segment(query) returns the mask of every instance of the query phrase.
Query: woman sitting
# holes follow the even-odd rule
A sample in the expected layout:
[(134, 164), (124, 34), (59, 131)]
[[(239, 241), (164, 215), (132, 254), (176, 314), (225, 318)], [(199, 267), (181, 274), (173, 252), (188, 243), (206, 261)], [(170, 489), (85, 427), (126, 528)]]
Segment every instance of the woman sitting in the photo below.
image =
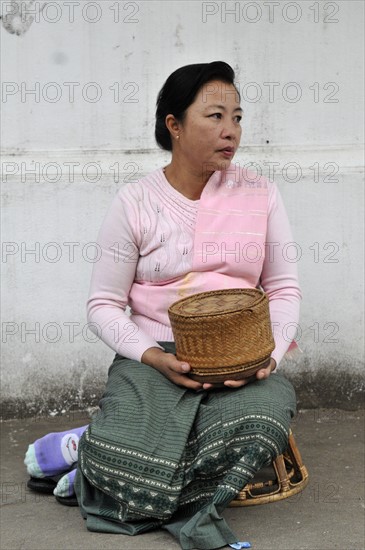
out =
[[(119, 189), (104, 219), (97, 241), (102, 251), (101, 259), (94, 264), (87, 309), (90, 326), (116, 354), (110, 367), (105, 391), (100, 401), (100, 409), (88, 426), (75, 431), (46, 436), (29, 447), (26, 460), (30, 474), (37, 477), (59, 474), (78, 460), (76, 477), (71, 473), (60, 484), (58, 495), (74, 484), (79, 506), (88, 530), (133, 535), (161, 527), (173, 534), (184, 549), (213, 549), (234, 543), (238, 540), (220, 513), (257, 472), (285, 450), (291, 421), (296, 411), (295, 392), (290, 382), (276, 370), (294, 337), (294, 328), (299, 318), (300, 293), (296, 264), (285, 259), (285, 245), (292, 240), (287, 214), (276, 184), (231, 162), (240, 144), (242, 111), (232, 68), (222, 61), (183, 66), (168, 77), (157, 98), (155, 135), (158, 145), (172, 154), (170, 163)], [(170, 305), (181, 298), (204, 291), (229, 288), (261, 288), (268, 296), (275, 347), (268, 367), (259, 370), (253, 380), (226, 380), (223, 387), (195, 381), (189, 377), (190, 364), (177, 360), (168, 311)], [(132, 309), (129, 317), (125, 311), (127, 305)]]

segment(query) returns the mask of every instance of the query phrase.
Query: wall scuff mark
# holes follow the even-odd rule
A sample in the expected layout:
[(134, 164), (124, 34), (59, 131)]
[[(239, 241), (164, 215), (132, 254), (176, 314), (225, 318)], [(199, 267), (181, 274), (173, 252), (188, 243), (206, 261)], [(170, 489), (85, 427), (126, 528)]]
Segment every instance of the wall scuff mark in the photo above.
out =
[(33, 9), (34, 0), (11, 0), (6, 8), (6, 13), (3, 15), (2, 20), (4, 28), (11, 34), (15, 34), (19, 36), (24, 35), (28, 30), (34, 20), (34, 15), (31, 14), (36, 10), (39, 14), (44, 8), (47, 2), (36, 2), (36, 5)]

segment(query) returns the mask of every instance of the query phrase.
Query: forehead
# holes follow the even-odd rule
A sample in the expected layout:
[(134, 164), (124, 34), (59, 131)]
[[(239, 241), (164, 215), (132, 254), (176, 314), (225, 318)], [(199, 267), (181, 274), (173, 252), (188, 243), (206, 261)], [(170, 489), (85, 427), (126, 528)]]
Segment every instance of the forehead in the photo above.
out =
[(233, 84), (226, 82), (214, 80), (203, 85), (200, 89), (193, 104), (195, 104), (201, 108), (205, 108), (211, 105), (223, 104), (238, 106), (240, 105), (239, 96)]

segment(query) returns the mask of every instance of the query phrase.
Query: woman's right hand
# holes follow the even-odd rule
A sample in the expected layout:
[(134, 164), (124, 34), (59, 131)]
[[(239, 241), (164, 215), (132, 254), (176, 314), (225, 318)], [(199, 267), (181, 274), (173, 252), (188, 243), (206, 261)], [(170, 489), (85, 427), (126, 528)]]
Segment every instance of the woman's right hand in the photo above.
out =
[(174, 354), (165, 352), (159, 348), (155, 347), (151, 347), (144, 352), (140, 361), (154, 368), (163, 374), (164, 376), (177, 385), (185, 387), (189, 389), (198, 390), (203, 389), (203, 384), (193, 380), (188, 377), (187, 374), (190, 370), (190, 365), (183, 361), (179, 361)]

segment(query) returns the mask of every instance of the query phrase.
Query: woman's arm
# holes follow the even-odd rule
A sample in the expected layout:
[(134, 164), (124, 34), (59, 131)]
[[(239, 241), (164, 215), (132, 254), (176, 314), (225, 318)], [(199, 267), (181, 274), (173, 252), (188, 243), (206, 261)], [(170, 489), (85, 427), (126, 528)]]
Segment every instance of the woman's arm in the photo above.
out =
[(295, 337), (297, 327), (299, 322), (300, 304), (302, 297), (299, 285), (297, 263), (296, 258), (298, 245), (294, 242), (290, 225), (286, 210), (279, 191), (275, 183), (271, 183), (269, 199), (267, 232), (265, 258), (260, 280), (260, 284), (268, 296), (272, 329), (275, 342), (275, 348), (271, 356), (276, 362), (278, 367), (281, 360), (288, 349), (290, 344)]
[(170, 353), (165, 353), (164, 349), (150, 336), (138, 327), (125, 312), (128, 301), (129, 292), (134, 280), (139, 256), (139, 242), (138, 213), (135, 207), (135, 200), (129, 200), (129, 194), (125, 189), (121, 189), (112, 202), (102, 224), (97, 240), (101, 253), (100, 259), (93, 266), (89, 296), (87, 303), (87, 317), (92, 331), (100, 337), (102, 341), (122, 356), (144, 362), (160, 372), (175, 384), (196, 390), (200, 389), (203, 385), (185, 376), (190, 369), (188, 363), (177, 360), (176, 356)]
[(90, 328), (102, 341), (119, 354), (128, 358), (140, 361), (144, 352), (151, 347), (162, 349), (156, 341), (137, 326), (125, 312), (128, 301), (129, 292), (134, 280), (139, 255), (138, 214), (135, 210), (133, 201), (129, 199), (128, 189), (120, 188), (110, 205), (99, 232), (97, 240), (101, 254), (100, 258), (93, 266), (89, 295), (87, 302), (87, 318)]

